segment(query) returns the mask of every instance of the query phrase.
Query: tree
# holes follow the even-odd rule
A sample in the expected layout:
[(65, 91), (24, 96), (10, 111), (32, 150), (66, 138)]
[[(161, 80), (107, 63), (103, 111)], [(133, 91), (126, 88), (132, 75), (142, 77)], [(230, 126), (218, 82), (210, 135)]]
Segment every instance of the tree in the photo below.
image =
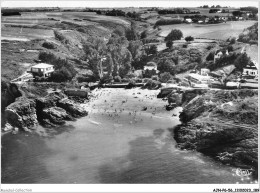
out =
[(128, 41), (138, 40), (139, 38), (139, 33), (138, 35), (134, 22), (133, 24), (132, 22), (131, 27), (126, 30), (125, 35)]
[(234, 49), (232, 45), (229, 45), (227, 48), (228, 52), (232, 52)]
[(172, 41), (168, 41), (167, 40), (166, 45), (169, 49), (172, 48), (173, 44), (173, 42)]
[(128, 47), (127, 47), (130, 52), (131, 52), (133, 59), (133, 60), (137, 61), (141, 60), (140, 59), (143, 54), (143, 53), (142, 49), (143, 45), (142, 41), (138, 40), (134, 41), (130, 41)]
[(51, 80), (55, 82), (63, 82), (72, 80), (73, 76), (71, 72), (65, 67), (60, 68), (62, 69), (56, 70), (55, 71), (51, 76)]
[(158, 50), (157, 52), (157, 46), (153, 44), (154, 45), (149, 46), (145, 46), (145, 51), (147, 55), (153, 54), (157, 54)]
[(172, 30), (165, 38), (166, 43), (168, 41), (180, 40), (183, 36), (183, 35), (182, 31), (178, 29), (173, 29), (175, 30)]
[(240, 11), (234, 11), (232, 12), (233, 16), (237, 17), (241, 17), (243, 13)]
[(102, 66), (103, 67), (105, 67), (106, 68), (107, 76), (112, 76), (113, 71), (114, 67), (113, 59), (112, 58), (110, 53), (109, 52), (106, 56), (106, 60), (103, 61)]
[(188, 37), (185, 37), (185, 39), (187, 42), (194, 41), (194, 37), (190, 36), (186, 36)]
[(140, 38), (141, 39), (145, 39), (147, 36), (147, 30), (145, 30), (141, 33)]
[(84, 48), (83, 46), (86, 56), (86, 60), (88, 60), (89, 66), (92, 71), (93, 71), (94, 75), (97, 79), (99, 79), (103, 77), (103, 70), (102, 61), (105, 57), (107, 53), (107, 48), (105, 43), (103, 39), (93, 39), (91, 44), (90, 42), (84, 45)]
[(44, 47), (48, 49), (55, 49), (56, 47), (56, 45), (51, 42), (49, 42), (45, 41), (44, 43), (43, 41), (42, 47)]
[(121, 26), (117, 26), (116, 29), (111, 33), (114, 33), (120, 36), (125, 36), (125, 29)]
[(174, 68), (173, 68), (175, 65), (175, 63), (171, 60), (165, 57), (161, 59), (158, 64), (158, 70), (161, 72), (168, 72), (173, 75), (175, 74)]
[(129, 73), (131, 69), (131, 65), (132, 57), (130, 52), (128, 52), (130, 51), (126, 49), (122, 56), (122, 60), (121, 60), (122, 62), (119, 69), (119, 75), (120, 77), (124, 77)]
[(235, 44), (236, 42), (236, 38), (234, 37), (230, 40), (230, 44)]
[(240, 55), (235, 59), (234, 64), (237, 69), (241, 71), (243, 71), (243, 68), (252, 63), (250, 59), (250, 57), (248, 57), (246, 53), (244, 53)]
[(161, 73), (160, 76), (160, 80), (162, 83), (166, 83), (167, 81), (172, 79), (174, 77), (168, 72), (163, 72), (165, 73)]
[(111, 60), (112, 60), (111, 64), (113, 64), (112, 75), (114, 77), (120, 75), (122, 78), (129, 73), (132, 67), (131, 65), (132, 59), (132, 55), (130, 51), (127, 48), (129, 44), (125, 37), (115, 37), (109, 41), (107, 45), (107, 51), (111, 56)]
[(206, 58), (207, 62), (208, 61), (212, 60), (213, 62), (214, 58), (214, 52), (210, 52)]

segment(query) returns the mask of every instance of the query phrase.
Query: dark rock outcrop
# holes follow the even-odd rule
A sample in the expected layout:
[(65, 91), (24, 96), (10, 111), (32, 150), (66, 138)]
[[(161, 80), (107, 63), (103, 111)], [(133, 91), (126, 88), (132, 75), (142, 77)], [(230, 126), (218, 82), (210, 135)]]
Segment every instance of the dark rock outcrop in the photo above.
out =
[(253, 176), (257, 177), (258, 161), (258, 128), (258, 102), (257, 91), (249, 90), (242, 90), (228, 91), (222, 90), (214, 91), (210, 91), (199, 93), (194, 91), (194, 93), (188, 92), (188, 96), (183, 95), (183, 111), (180, 115), (181, 125), (177, 126), (174, 131), (174, 137), (179, 147), (182, 149), (196, 150), (205, 154), (211, 156), (225, 164), (243, 168), (253, 168), (255, 171)]
[(148, 80), (148, 83), (147, 81), (143, 87), (142, 85), (142, 89), (156, 90), (157, 89), (161, 88), (161, 82), (154, 80)]
[(59, 107), (49, 107), (51, 108), (47, 108), (43, 109), (42, 114), (42, 119), (43, 119), (45, 123), (49, 123), (50, 122), (54, 124), (58, 124), (58, 125), (66, 123), (65, 122), (65, 120), (73, 120), (73, 118), (66, 112), (67, 111)]
[(177, 89), (178, 88), (169, 87), (167, 88), (161, 88), (160, 92), (157, 96), (157, 98), (162, 98), (166, 97), (171, 93)]
[(29, 129), (34, 129), (38, 124), (38, 122), (36, 112), (36, 104), (34, 100), (25, 98), (23, 97), (21, 97), (13, 103), (8, 106), (7, 107), (4, 113), (5, 113), (5, 117), (7, 122), (12, 125), (12, 126), (17, 127), (26, 131)]
[(172, 92), (172, 93), (168, 95), (168, 103), (171, 104), (173, 103), (177, 106), (181, 106), (182, 104), (182, 94), (177, 92)]
[(67, 96), (60, 92), (51, 93), (45, 97), (34, 99), (30, 99), (23, 97), (18, 98), (18, 100), (11, 104), (6, 108), (5, 113), (6, 122), (10, 124), (13, 128), (17, 127), (26, 131), (29, 129), (33, 129), (39, 123), (45, 126), (54, 126), (64, 124), (66, 120), (75, 120), (74, 117), (79, 117), (89, 114), (86, 110), (77, 103), (67, 98)]
[(22, 96), (22, 94), (21, 92), (15, 84), (11, 83), (7, 83), (2, 81), (1, 84), (1, 109), (3, 113), (4, 111), (7, 106), (15, 101), (15, 99)]
[(67, 97), (64, 94), (60, 92), (54, 92), (52, 93), (51, 93), (45, 97), (39, 98), (36, 99), (37, 111), (41, 111), (45, 108), (49, 108), (51, 107), (56, 106), (57, 102), (62, 99)]
[(71, 100), (66, 98), (59, 100), (57, 104), (57, 106), (62, 108), (64, 109), (70, 114), (74, 117), (78, 117), (87, 115), (88, 113), (85, 109), (78, 104), (77, 104)]
[[(61, 121), (60, 112), (57, 110), (53, 109), (53, 107), (56, 107), (57, 102), (63, 98), (67, 97), (66, 96), (60, 92), (53, 92), (55, 93), (51, 93), (45, 97), (43, 97), (35, 99), (36, 103), (36, 109), (37, 117), (40, 123), (46, 126), (47, 125), (51, 125), (50, 123), (54, 124), (52, 125), (62, 124), (66, 121)], [(54, 114), (56, 113), (57, 115)]]
[(88, 88), (84, 89), (66, 89), (65, 88), (64, 93), (69, 96), (74, 96), (87, 98), (90, 91), (90, 89)]

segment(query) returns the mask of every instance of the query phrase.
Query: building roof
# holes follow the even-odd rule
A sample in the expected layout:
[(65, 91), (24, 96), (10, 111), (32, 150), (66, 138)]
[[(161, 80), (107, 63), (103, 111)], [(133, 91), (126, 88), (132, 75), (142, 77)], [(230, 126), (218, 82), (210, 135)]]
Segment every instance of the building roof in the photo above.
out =
[(259, 64), (254, 60), (252, 60), (252, 62), (257, 70), (258, 70), (259, 66)]
[(197, 74), (192, 74), (194, 73), (188, 75), (193, 78), (201, 81), (205, 80), (209, 80), (211, 78), (208, 76), (204, 76)]
[(154, 62), (149, 62), (144, 66), (152, 66), (156, 67), (158, 65)]
[(148, 70), (146, 69), (151, 70), (157, 70), (157, 67), (155, 66), (144, 66), (144, 70)]
[(222, 50), (218, 50), (215, 52), (215, 56), (216, 55), (221, 52), (223, 54)]
[(31, 67), (36, 68), (46, 68), (53, 67), (53, 65), (48, 64), (44, 63), (40, 63)]
[(250, 66), (248, 65), (243, 69), (252, 69), (256, 70), (258, 69), (254, 66)]

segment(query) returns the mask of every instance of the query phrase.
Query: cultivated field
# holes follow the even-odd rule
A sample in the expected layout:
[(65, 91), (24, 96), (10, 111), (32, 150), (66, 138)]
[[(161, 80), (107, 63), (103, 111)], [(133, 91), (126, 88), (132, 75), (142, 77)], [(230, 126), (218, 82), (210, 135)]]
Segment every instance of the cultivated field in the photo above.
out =
[(180, 29), (183, 33), (184, 37), (188, 36), (192, 36), (197, 38), (201, 38), (220, 39), (225, 40), (229, 38), (230, 37), (236, 37), (246, 28), (253, 25), (256, 21), (232, 21), (230, 22), (218, 24), (210, 24), (206, 25), (202, 24), (180, 24), (170, 25), (160, 26), (162, 30), (160, 34), (159, 35), (164, 37), (168, 35), (172, 29)]
[(17, 40), (25, 41), (40, 38), (47, 39), (45, 38), (50, 38), (54, 36), (52, 28), (55, 28), (55, 26), (62, 22), (69, 22), (77, 25), (84, 26), (90, 26), (90, 27), (94, 26), (102, 30), (108, 30), (104, 27), (113, 27), (116, 25), (122, 25), (129, 26), (130, 22), (121, 18), (117, 17), (98, 15), (92, 12), (50, 12), (40, 13), (30, 12), (26, 12), (19, 16), (14, 16), (2, 17), (1, 22), (2, 20), (1, 27), (2, 35), (2, 39)]

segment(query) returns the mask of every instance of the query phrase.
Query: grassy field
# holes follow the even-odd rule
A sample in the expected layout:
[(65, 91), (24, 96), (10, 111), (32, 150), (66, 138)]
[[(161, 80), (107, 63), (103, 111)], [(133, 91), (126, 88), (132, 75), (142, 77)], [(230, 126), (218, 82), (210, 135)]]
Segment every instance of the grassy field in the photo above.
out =
[(13, 38), (22, 39), (26, 39), (31, 40), (29, 39), (45, 38), (49, 38), (54, 37), (53, 30), (41, 29), (26, 28), (20, 27), (6, 27), (1, 29), (2, 37), (2, 39), (9, 39), (11, 40)]
[(116, 25), (120, 25), (129, 26), (130, 22), (121, 18), (117, 17), (98, 15), (92, 12), (48, 12), (42, 13), (30, 12), (26, 12), (19, 16), (10, 16), (1, 18), (2, 23), (1, 24), (2, 39), (7, 39), (12, 40), (14, 39), (19, 40), (28, 40), (40, 38), (47, 39), (53, 37), (53, 32), (52, 28), (54, 28), (62, 22), (62, 21), (71, 23), (82, 26), (90, 26), (91, 28), (95, 28), (103, 30), (113, 29)]
[(225, 40), (230, 37), (236, 37), (246, 28), (253, 25), (256, 21), (233, 21), (231, 22), (224, 23), (218, 24), (210, 24), (206, 25), (200, 24), (178, 24), (174, 25), (160, 26), (162, 30), (160, 34), (159, 35), (164, 37), (168, 35), (172, 29), (180, 29), (183, 33), (184, 37), (188, 36), (192, 36), (198, 38), (207, 38), (220, 39)]

